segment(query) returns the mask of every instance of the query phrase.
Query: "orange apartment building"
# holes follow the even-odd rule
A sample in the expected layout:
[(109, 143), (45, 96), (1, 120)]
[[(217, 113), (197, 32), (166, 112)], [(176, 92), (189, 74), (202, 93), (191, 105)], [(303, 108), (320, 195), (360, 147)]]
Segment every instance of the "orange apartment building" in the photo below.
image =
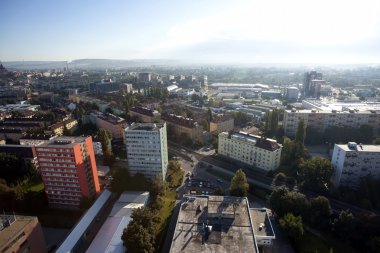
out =
[(36, 147), (36, 151), (43, 182), (45, 186), (45, 191), (48, 198), (49, 205), (70, 208), (79, 208), (80, 201), (83, 196), (87, 197), (94, 196), (100, 191), (98, 176), (93, 146), (92, 137), (68, 137), (62, 136), (52, 140), (48, 140)]
[(105, 114), (97, 115), (96, 120), (96, 125), (98, 129), (104, 129), (112, 133), (112, 139), (118, 139), (123, 140), (124, 138), (124, 129), (126, 124), (127, 124), (126, 120), (122, 118), (112, 114), (107, 113)]

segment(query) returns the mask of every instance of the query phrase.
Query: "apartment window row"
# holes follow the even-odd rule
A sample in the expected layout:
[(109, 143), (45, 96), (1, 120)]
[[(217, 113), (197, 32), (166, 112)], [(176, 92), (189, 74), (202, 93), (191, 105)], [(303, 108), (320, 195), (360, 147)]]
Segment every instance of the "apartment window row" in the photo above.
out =
[(43, 176), (47, 176), (62, 177), (70, 177), (77, 178), (77, 175), (71, 174), (59, 173), (55, 173), (43, 172), (42, 174)]
[(37, 151), (41, 151), (56, 152), (72, 152), (72, 149), (66, 149), (60, 148), (62, 149), (56, 148), (37, 148)]
[(72, 159), (65, 159), (49, 158), (39, 158), (39, 161), (46, 161), (61, 162), (76, 162)]
[(80, 198), (76, 197), (63, 196), (55, 195), (48, 195), (48, 199), (51, 200), (49, 199), (54, 199), (67, 200), (71, 200), (80, 201)]
[(75, 173), (78, 171), (74, 170), (65, 169), (49, 168), (41, 168), (41, 172), (65, 172)]
[(77, 167), (73, 164), (62, 164), (46, 163), (40, 163), (41, 166), (45, 166), (58, 167), (64, 167), (71, 168), (75, 168)]
[(72, 154), (62, 154), (46, 153), (38, 153), (38, 156), (42, 156), (55, 157), (74, 157), (74, 155)]
[[(52, 194), (68, 196), (81, 196), (80, 191), (80, 190), (75, 189), (61, 188), (56, 188), (53, 190), (47, 190), (46, 193), (48, 194)], [(73, 193), (75, 192), (79, 192), (80, 193)]]
[(65, 183), (49, 182), (45, 182), (45, 185), (48, 186), (67, 186), (76, 188), (80, 188), (81, 187), (77, 184)]

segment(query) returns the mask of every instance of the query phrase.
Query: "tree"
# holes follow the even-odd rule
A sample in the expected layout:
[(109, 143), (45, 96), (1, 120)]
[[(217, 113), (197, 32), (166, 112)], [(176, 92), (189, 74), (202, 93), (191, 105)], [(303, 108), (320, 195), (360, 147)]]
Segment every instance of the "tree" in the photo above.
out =
[(277, 173), (273, 180), (273, 183), (277, 186), (285, 184), (286, 180), (286, 175), (282, 172), (278, 172), (280, 173)]
[(245, 197), (248, 195), (249, 185), (245, 174), (242, 169), (238, 169), (240, 170), (237, 170), (233, 178), (232, 178), (229, 190), (231, 196), (244, 197)]
[(347, 238), (347, 236), (351, 236), (356, 233), (355, 232), (355, 218), (353, 214), (348, 210), (345, 210), (341, 211), (338, 217), (334, 219), (333, 223), (332, 224), (333, 230), (336, 235), (341, 238)]
[(300, 239), (304, 233), (303, 225), (302, 221), (302, 217), (298, 216), (294, 216), (292, 213), (288, 213), (284, 215), (284, 217), (279, 220), (279, 224), (282, 230), (292, 239)]
[(131, 215), (132, 220), (124, 230), (121, 238), (127, 248), (128, 252), (137, 253), (142, 253), (140, 252), (149, 253), (154, 252), (155, 240), (155, 234), (154, 213), (149, 209), (145, 207), (142, 208), (138, 208), (133, 211)]
[(332, 211), (329, 200), (325, 197), (323, 196), (319, 196), (310, 200), (310, 207), (311, 205), (310, 212), (310, 222), (318, 227), (326, 229), (328, 226), (330, 221), (330, 217), (332, 213)]
[(299, 179), (303, 182), (305, 187), (317, 191), (324, 191), (329, 189), (331, 184), (330, 180), (334, 172), (334, 168), (329, 160), (319, 157), (315, 157), (310, 160), (301, 161), (303, 162), (299, 166), (298, 175), (299, 173)]
[(295, 139), (296, 143), (300, 143), (304, 144), (305, 137), (306, 135), (306, 131), (305, 124), (303, 119), (301, 119), (298, 124), (298, 127), (296, 133)]
[(310, 204), (305, 195), (295, 191), (289, 191), (285, 186), (281, 186), (274, 189), (271, 194), (269, 199), (270, 205), (275, 213), (280, 217), (281, 217), (287, 213), (292, 213), (295, 215), (300, 215), (305, 218), (309, 213), (310, 208)]
[(141, 225), (134, 222), (130, 222), (130, 223), (124, 230), (121, 238), (129, 253), (153, 253), (154, 251), (154, 236), (146, 229)]
[(220, 187), (219, 187), (215, 189), (213, 193), (213, 195), (222, 196), (224, 196), (225, 195), (223, 189)]

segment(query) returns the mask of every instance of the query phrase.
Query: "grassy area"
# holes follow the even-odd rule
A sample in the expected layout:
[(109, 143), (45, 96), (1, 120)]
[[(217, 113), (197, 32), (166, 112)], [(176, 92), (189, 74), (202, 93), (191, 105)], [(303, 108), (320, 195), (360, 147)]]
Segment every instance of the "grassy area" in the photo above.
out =
[(346, 244), (340, 241), (335, 240), (332, 236), (327, 237), (328, 239), (324, 239), (317, 236), (306, 230), (301, 240), (296, 241), (296, 247), (300, 253), (326, 253), (330, 251), (332, 248), (334, 253), (335, 252), (356, 253), (356, 251), (354, 250)]
[(44, 186), (43, 182), (36, 182), (32, 183), (28, 185), (26, 190), (28, 191), (35, 192), (39, 192), (44, 190)]
[(206, 168), (206, 172), (207, 172), (224, 180), (228, 182), (231, 180), (232, 176), (231, 176), (227, 174), (216, 170), (212, 168)]

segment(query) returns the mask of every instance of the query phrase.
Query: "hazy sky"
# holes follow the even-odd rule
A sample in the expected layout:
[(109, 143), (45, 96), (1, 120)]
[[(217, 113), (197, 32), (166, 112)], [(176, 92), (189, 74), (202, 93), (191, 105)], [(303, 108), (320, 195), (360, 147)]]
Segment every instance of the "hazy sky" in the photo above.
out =
[(300, 0), (253, 0), (249, 1), (237, 0), (133, 0), (49, 0), (0, 0), (0, 61), (19, 60), (69, 60), (87, 58), (130, 59), (177, 59), (230, 63), (284, 63), (380, 63), (380, 0), (320, 0), (316, 1)]

